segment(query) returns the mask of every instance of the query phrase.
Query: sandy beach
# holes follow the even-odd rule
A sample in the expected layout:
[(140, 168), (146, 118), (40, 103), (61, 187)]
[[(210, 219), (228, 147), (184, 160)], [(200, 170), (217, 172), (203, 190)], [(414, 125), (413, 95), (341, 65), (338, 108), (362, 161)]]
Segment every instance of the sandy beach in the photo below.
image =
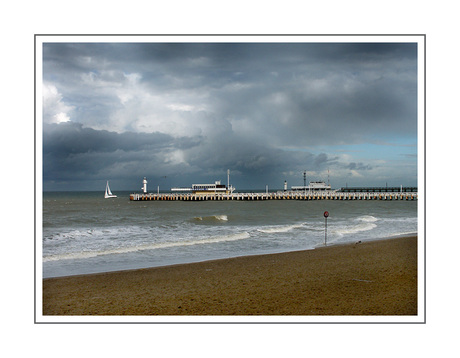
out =
[(188, 264), (97, 274), (43, 279), (43, 315), (417, 315), (417, 236), (324, 247), (313, 250), (255, 256), (250, 256)]

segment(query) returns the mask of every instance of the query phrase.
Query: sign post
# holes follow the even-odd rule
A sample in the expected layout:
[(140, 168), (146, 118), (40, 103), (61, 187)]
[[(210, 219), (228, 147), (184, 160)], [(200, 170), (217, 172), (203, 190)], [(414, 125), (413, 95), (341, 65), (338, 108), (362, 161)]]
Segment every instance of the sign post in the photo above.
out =
[(324, 243), (326, 247), (327, 245), (327, 219), (329, 215), (328, 211), (325, 211), (323, 215), (324, 215), (325, 219), (325, 239)]

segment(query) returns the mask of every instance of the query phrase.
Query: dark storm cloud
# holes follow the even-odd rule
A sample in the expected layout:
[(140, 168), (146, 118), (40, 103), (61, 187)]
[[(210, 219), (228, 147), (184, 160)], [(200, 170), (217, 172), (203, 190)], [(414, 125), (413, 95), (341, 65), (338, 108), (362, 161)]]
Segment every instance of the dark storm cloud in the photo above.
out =
[(135, 173), (142, 175), (141, 171), (149, 167), (160, 167), (164, 166), (166, 156), (176, 149), (186, 150), (198, 145), (201, 138), (173, 138), (168, 135), (160, 133), (134, 133), (130, 132), (118, 133), (88, 128), (84, 128), (81, 124), (75, 123), (61, 123), (44, 125), (43, 148), (43, 156), (44, 180), (93, 180), (101, 176), (106, 177), (112, 175), (122, 179)]
[(110, 175), (119, 177), (151, 175), (174, 177), (174, 172), (183, 174), (182, 180), (189, 184), (190, 178), (205, 178), (229, 169), (245, 178), (245, 185), (261, 178), (272, 178), (279, 182), (286, 172), (319, 171), (328, 167), (369, 172), (372, 166), (353, 158), (342, 158), (330, 153), (315, 154), (314, 146), (391, 142), (395, 134), (405, 143), (416, 141), (417, 118), (417, 45), (405, 43), (276, 43), (45, 43), (43, 49), (44, 113), (44, 125), (44, 178), (49, 181), (75, 177), (94, 178)]
[(106, 130), (95, 130), (91, 128), (83, 128), (82, 124), (76, 123), (61, 123), (60, 125), (54, 124), (45, 125), (43, 140), (44, 142), (44, 154), (55, 153), (74, 153), (101, 152), (112, 152), (118, 149), (125, 151), (139, 150), (149, 148), (159, 148), (171, 146), (173, 142), (172, 138), (167, 135), (159, 133), (153, 133), (149, 134), (143, 133), (133, 133), (129, 132), (121, 133), (110, 132)]
[[(68, 123), (57, 124), (45, 125), (44, 135), (43, 158), (44, 181), (72, 183), (80, 181), (89, 182), (103, 178), (116, 178), (121, 183), (126, 183), (131, 176), (141, 177), (145, 175), (156, 181), (163, 177), (167, 177), (174, 181), (174, 185), (187, 185), (190, 176), (201, 182), (210, 178), (224, 179), (226, 168), (232, 168), (232, 175), (240, 176), (246, 182), (253, 180), (275, 180), (274, 173), (281, 173), (295, 168), (300, 171), (299, 163), (317, 168), (320, 162), (328, 161), (323, 154), (316, 157), (309, 153), (287, 153), (281, 150), (244, 141), (237, 138), (217, 138), (213, 139), (193, 138), (175, 138), (159, 133), (118, 133), (82, 127), (82, 124)], [(185, 162), (173, 163), (168, 159), (170, 154), (179, 149), (183, 154)]]

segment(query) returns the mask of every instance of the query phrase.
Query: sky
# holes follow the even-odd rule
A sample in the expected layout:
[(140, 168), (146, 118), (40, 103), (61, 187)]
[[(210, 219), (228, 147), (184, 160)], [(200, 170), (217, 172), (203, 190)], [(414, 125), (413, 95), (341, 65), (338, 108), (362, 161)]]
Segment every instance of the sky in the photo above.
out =
[(289, 186), (303, 185), (303, 171), (307, 172), (307, 181), (329, 181), (333, 188), (360, 186), (417, 186), (417, 43), (302, 42), (296, 43), (282, 42), (282, 37), (275, 42), (201, 42), (147, 42), (143, 43), (97, 42), (43, 42), (43, 53), (43, 190), (104, 190), (106, 181), (110, 181), (111, 191), (124, 190), (140, 191), (144, 176), (149, 182), (149, 191), (166, 190), (176, 186), (187, 187), (195, 183), (212, 183), (218, 179), (227, 184), (227, 169), (230, 169), (230, 183), (240, 190), (282, 189), (285, 179)]

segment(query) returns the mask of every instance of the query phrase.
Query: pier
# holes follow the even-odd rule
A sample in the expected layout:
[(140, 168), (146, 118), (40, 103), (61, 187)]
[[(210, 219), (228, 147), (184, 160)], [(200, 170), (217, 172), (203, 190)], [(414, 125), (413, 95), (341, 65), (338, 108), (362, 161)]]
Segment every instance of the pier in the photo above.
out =
[(359, 200), (417, 200), (418, 196), (417, 192), (346, 192), (332, 191), (314, 192), (310, 193), (306, 192), (290, 192), (256, 193), (234, 193), (230, 194), (212, 193), (205, 194), (183, 193), (138, 193), (130, 194), (130, 201), (230, 201), (246, 201), (269, 200)]
[(348, 193), (355, 192), (377, 192), (381, 193), (394, 192), (401, 192), (410, 193), (417, 192), (419, 188), (415, 187), (406, 187), (400, 186), (402, 187), (348, 187), (339, 189), (338, 192), (350, 192)]

